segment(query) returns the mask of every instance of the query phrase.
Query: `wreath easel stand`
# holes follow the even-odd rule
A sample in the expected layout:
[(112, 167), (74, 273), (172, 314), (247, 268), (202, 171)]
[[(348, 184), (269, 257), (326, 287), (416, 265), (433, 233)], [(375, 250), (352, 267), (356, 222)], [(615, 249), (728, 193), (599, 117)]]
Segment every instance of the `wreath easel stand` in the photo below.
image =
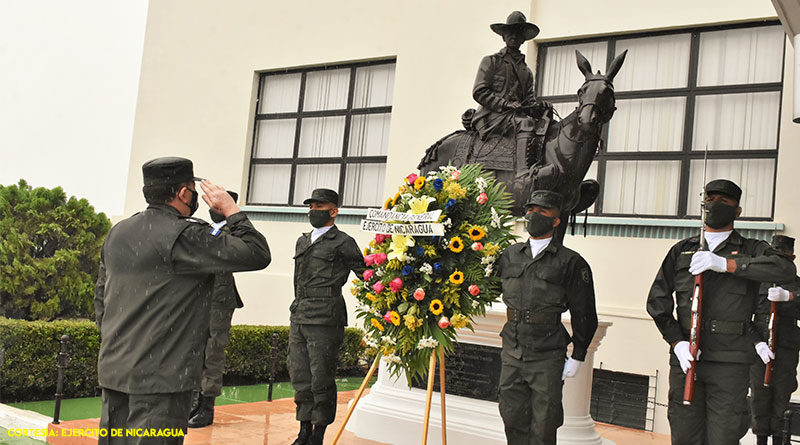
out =
[[(445, 382), (444, 349), (440, 347), (431, 351), (429, 367), (425, 409), (423, 422), (422, 445), (427, 445), (428, 431), (431, 407), (437, 357), (438, 352), (440, 366), (439, 370), (441, 405), (441, 419), (442, 445), (447, 445), (446, 432), (446, 412), (445, 401), (446, 397)], [(343, 422), (339, 428), (331, 444), (336, 445), (342, 434), (348, 422), (368, 383), (372, 377), (380, 361), (381, 355), (379, 352), (363, 381), (347, 412)]]

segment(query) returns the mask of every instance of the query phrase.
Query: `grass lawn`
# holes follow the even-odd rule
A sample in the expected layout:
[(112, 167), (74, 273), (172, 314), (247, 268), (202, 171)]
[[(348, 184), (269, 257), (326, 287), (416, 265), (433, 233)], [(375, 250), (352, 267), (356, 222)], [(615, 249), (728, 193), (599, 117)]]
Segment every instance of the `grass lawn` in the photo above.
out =
[[(221, 396), (216, 399), (216, 405), (225, 405), (263, 401), (267, 400), (268, 384), (260, 384), (244, 386), (229, 386), (223, 388)], [(60, 420), (74, 420), (100, 417), (101, 411), (101, 397), (91, 397), (90, 398), (68, 399), (62, 400)], [(21, 409), (33, 411), (49, 416), (53, 416), (55, 401), (42, 401), (9, 403), (9, 405)], [(282, 382), (273, 384), (273, 399), (289, 398), (294, 396), (294, 392), (290, 382)], [(338, 391), (349, 391), (358, 389), (362, 381), (362, 377), (352, 377), (336, 379)], [(29, 442), (14, 442), (8, 435), (6, 431), (0, 429), (0, 445), (13, 444), (26, 444)], [(370, 386), (375, 382), (376, 378), (373, 378), (369, 385)], [(3, 442), (10, 439), (12, 442)], [(34, 440), (29, 443), (36, 443)]]
[(32, 439), (25, 437), (13, 437), (9, 436), (8, 432), (9, 431), (3, 428), (0, 428), (0, 445), (40, 445), (44, 443), (44, 442)]

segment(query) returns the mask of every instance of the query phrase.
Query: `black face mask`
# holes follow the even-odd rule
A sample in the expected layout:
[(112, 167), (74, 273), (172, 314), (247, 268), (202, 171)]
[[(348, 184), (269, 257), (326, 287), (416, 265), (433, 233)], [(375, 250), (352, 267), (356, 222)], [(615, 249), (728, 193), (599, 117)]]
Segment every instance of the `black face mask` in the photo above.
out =
[(553, 230), (553, 224), (556, 218), (547, 216), (537, 212), (532, 212), (526, 215), (528, 233), (533, 237), (539, 237)]
[(318, 228), (325, 226), (331, 219), (330, 210), (309, 210), (308, 214), (310, 223), (313, 227)]
[(705, 222), (708, 226), (714, 229), (721, 229), (731, 224), (736, 219), (737, 207), (733, 207), (718, 201), (714, 201), (706, 203), (706, 210), (707, 212)]
[(225, 216), (216, 212), (212, 211), (214, 210), (209, 210), (209, 214), (211, 219), (214, 223), (219, 223), (225, 220), (226, 220)]
[(194, 214), (198, 208), (199, 204), (198, 205), (198, 200), (199, 194), (195, 191), (190, 189), (188, 190), (192, 192), (192, 198), (189, 205), (190, 214), (188, 215), (190, 216)]

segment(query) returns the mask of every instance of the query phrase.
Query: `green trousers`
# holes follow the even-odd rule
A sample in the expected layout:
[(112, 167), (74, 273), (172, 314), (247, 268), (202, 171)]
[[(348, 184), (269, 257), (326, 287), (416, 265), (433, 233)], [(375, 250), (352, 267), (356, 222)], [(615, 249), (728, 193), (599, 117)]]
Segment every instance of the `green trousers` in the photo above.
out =
[(764, 436), (781, 435), (783, 423), (783, 413), (789, 408), (791, 395), (798, 387), (796, 378), (798, 362), (798, 350), (783, 348), (779, 346), (775, 352), (776, 357), (773, 364), (771, 387), (765, 387), (763, 384), (766, 367), (761, 360), (757, 360), (750, 369), (751, 405), (751, 428), (754, 434)]
[(104, 388), (102, 388), (102, 407), (99, 427), (108, 431), (112, 429), (122, 429), (122, 436), (107, 435), (98, 439), (98, 445), (183, 445), (183, 436), (173, 437), (147, 437), (134, 435), (126, 436), (125, 431), (129, 429), (181, 430), (186, 435), (191, 401), (191, 391), (175, 393), (141, 394), (129, 394)]
[(221, 394), (224, 370), (225, 370), (225, 349), (230, 337), (231, 322), (234, 309), (222, 309), (212, 308), (210, 314), (209, 333), (209, 337), (206, 343), (201, 385), (201, 391), (203, 396), (216, 397)]
[(669, 381), (669, 398), (668, 417), (671, 429), (672, 445), (737, 445), (747, 431), (749, 424), (747, 398), (750, 363), (703, 362), (702, 357), (697, 366), (694, 395), (691, 405), (683, 405), (683, 399), (685, 380), (685, 375), (679, 365), (672, 364), (670, 368)]
[(501, 353), (502, 364), (499, 387), (499, 410), (503, 420), (508, 445), (556, 445), (556, 430), (563, 424), (562, 392), (563, 388), (562, 374), (565, 361), (563, 356), (524, 361), (513, 357), (504, 350)]
[(292, 323), (290, 327), (289, 348), (287, 363), (292, 385), (295, 391), (296, 417), (298, 421), (309, 421), (316, 425), (328, 425), (334, 422), (336, 412), (337, 392), (335, 377), (338, 356), (344, 337), (344, 326), (313, 325)]

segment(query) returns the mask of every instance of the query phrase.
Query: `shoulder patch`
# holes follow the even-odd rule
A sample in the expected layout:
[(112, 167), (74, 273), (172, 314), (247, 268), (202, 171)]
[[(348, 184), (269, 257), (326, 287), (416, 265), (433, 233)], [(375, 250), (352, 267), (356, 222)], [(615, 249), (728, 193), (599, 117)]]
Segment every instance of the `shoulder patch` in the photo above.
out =
[(215, 237), (220, 235), (222, 231), (221, 228), (211, 227), (210, 228), (210, 232), (209, 230), (210, 235), (215, 236)]

